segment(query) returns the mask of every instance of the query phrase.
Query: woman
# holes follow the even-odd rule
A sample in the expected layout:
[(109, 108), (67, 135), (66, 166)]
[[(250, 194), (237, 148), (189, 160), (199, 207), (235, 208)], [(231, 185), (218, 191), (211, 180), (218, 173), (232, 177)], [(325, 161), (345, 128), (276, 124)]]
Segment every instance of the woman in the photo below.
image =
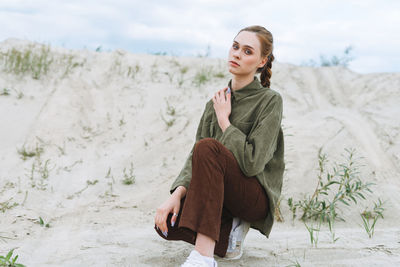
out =
[[(243, 249), (243, 242), (249, 227), (256, 229), (268, 238), (273, 224), (275, 207), (281, 192), (283, 174), (285, 166), (284, 159), (284, 140), (281, 126), (282, 114), (282, 99), (279, 93), (269, 88), (270, 84), (272, 62), (274, 59), (272, 34), (262, 26), (251, 26), (243, 29), (237, 34), (229, 51), (228, 63), (229, 71), (233, 76), (227, 87), (216, 92), (212, 99), (207, 102), (196, 133), (196, 140), (183, 168), (170, 189), (171, 196), (157, 209), (154, 228), (161, 237), (168, 240), (183, 240), (196, 246), (182, 266), (217, 266), (214, 255), (229, 259), (237, 259), (241, 257)], [(259, 80), (255, 73), (261, 73)]]

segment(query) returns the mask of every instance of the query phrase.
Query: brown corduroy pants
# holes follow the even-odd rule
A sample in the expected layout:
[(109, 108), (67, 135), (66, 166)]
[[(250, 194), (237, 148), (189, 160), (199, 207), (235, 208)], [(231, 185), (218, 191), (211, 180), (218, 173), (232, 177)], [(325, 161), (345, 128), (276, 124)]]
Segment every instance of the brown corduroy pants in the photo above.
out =
[(154, 228), (161, 237), (167, 240), (181, 240), (195, 245), (197, 232), (199, 232), (210, 237), (216, 241), (214, 253), (220, 257), (224, 257), (226, 253), (229, 240), (229, 236), (232, 226), (233, 217), (238, 217), (246, 221), (250, 222), (265, 218), (269, 209), (269, 203), (267, 195), (264, 189), (255, 176), (253, 177), (248, 177), (243, 174), (232, 152), (216, 139), (210, 138), (204, 138), (197, 142), (193, 151), (192, 158), (192, 177), (186, 195), (181, 200), (180, 210), (176, 221), (174, 227), (170, 225), (172, 214), (171, 212), (167, 218), (168, 236), (166, 238), (161, 231), (154, 226)]

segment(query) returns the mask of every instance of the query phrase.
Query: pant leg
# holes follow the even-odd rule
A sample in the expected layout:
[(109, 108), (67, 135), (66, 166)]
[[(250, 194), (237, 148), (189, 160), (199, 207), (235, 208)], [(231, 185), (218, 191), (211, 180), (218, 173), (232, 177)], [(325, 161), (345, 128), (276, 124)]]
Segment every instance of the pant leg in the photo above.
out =
[[(168, 233), (167, 237), (164, 236), (161, 230), (154, 226), (154, 228), (159, 235), (164, 239), (172, 241), (184, 241), (189, 243), (195, 245), (197, 234), (196, 232), (188, 228), (184, 227), (180, 227), (180, 221), (183, 207), (185, 202), (186, 196), (181, 199), (180, 210), (176, 220), (173, 228), (171, 224), (172, 213), (168, 213), (167, 222)], [(221, 219), (221, 227), (220, 231), (219, 242), (217, 242), (214, 250), (214, 254), (224, 258), (229, 242), (229, 236), (232, 226), (232, 217), (226, 209), (224, 209)]]
[[(253, 221), (266, 217), (268, 210), (268, 199), (264, 190), (256, 177), (246, 177), (241, 170), (232, 152), (215, 139), (211, 138), (205, 138), (197, 142), (192, 157), (192, 178), (184, 200), (181, 203), (180, 211), (178, 215), (179, 221), (174, 227), (170, 227), (169, 222), (173, 214), (169, 214), (167, 221), (168, 229), (168, 238), (164, 237), (160, 230), (157, 231), (161, 237), (170, 240), (182, 240), (194, 244), (196, 239), (197, 232), (204, 234), (216, 240), (216, 244), (214, 253), (220, 257), (224, 257), (227, 249), (229, 238), (229, 234), (231, 230), (233, 217), (239, 217), (247, 221)], [(178, 230), (173, 228), (178, 227)]]

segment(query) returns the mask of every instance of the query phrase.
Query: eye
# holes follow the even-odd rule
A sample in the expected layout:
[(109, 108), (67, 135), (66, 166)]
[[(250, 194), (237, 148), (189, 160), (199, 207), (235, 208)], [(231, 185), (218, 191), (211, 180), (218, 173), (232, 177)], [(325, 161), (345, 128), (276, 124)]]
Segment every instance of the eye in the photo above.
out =
[(250, 52), (246, 54), (250, 55), (251, 54), (251, 50), (247, 49), (246, 52)]

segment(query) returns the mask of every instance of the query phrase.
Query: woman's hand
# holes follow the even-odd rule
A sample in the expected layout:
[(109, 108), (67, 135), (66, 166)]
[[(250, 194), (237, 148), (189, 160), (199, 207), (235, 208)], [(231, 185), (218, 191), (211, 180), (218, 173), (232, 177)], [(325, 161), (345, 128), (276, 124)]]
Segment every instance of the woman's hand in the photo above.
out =
[(229, 118), (229, 117), (231, 113), (231, 95), (230, 91), (225, 97), (225, 91), (229, 88), (227, 87), (223, 89), (222, 89), (215, 93), (213, 98), (212, 99), (212, 100), (214, 104), (213, 106), (218, 120), (218, 123), (223, 132), (224, 132), (226, 128), (230, 125)]
[[(176, 194), (173, 194), (160, 206), (157, 208), (155, 218), (155, 225), (163, 232), (166, 237), (168, 232), (167, 222), (167, 218), (170, 212), (171, 213), (175, 214), (174, 213), (178, 214), (180, 209), (180, 195)], [(177, 216), (172, 216), (171, 221), (171, 225), (174, 226)]]

